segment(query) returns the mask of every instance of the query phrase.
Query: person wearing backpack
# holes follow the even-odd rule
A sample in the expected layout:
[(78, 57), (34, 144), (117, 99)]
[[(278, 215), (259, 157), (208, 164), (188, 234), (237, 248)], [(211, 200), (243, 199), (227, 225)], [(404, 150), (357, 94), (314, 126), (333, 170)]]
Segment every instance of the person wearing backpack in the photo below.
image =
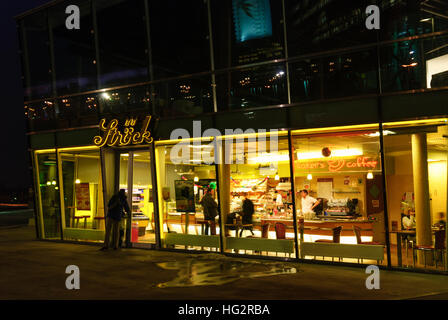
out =
[(112, 243), (114, 250), (118, 249), (120, 235), (120, 224), (121, 220), (124, 216), (125, 212), (131, 215), (131, 212), (127, 201), (127, 197), (124, 189), (120, 189), (118, 193), (112, 196), (108, 203), (108, 211), (106, 219), (106, 227), (105, 238), (103, 246), (100, 250), (107, 250), (109, 247), (111, 235), (112, 235)]

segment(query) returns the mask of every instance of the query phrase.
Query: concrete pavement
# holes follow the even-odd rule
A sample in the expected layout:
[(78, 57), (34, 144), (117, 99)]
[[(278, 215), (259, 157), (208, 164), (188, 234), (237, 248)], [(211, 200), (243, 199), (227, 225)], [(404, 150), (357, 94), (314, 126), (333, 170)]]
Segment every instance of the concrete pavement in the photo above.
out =
[[(381, 288), (377, 290), (367, 290), (365, 286), (366, 275), (364, 269), (339, 266), (275, 262), (259, 260), (224, 257), (216, 254), (190, 254), (138, 249), (125, 249), (114, 251), (100, 252), (98, 246), (40, 241), (35, 239), (33, 227), (24, 226), (12, 228), (0, 228), (0, 299), (200, 299), (398, 299), (448, 299), (448, 276), (381, 270)], [(65, 270), (68, 265), (76, 265), (80, 268), (81, 290), (67, 290), (65, 286), (66, 277)]]

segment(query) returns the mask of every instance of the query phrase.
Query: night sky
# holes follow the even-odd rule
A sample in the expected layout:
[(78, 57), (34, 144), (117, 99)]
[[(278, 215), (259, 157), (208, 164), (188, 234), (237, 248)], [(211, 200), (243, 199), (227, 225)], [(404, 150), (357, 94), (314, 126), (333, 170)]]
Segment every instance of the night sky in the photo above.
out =
[(30, 174), (28, 168), (28, 158), (25, 131), (25, 124), (23, 106), (23, 95), (20, 60), (18, 52), (18, 36), (14, 16), (51, 1), (37, 0), (7, 0), (5, 1), (0, 1), (0, 30), (2, 42), (0, 48), (1, 60), (1, 73), (2, 71), (0, 91), (1, 103), (0, 116), (1, 120), (0, 129), (0, 146), (1, 150), (0, 165), (0, 189), (19, 188), (27, 188), (31, 183)]

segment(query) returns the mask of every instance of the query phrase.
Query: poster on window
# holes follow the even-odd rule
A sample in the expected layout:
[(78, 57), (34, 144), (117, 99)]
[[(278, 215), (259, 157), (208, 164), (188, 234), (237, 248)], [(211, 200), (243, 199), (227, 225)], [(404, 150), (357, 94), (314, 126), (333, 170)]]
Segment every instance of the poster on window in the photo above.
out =
[(177, 212), (195, 212), (194, 191), (194, 181), (190, 180), (175, 180), (175, 187), (176, 207)]
[(90, 210), (91, 206), (90, 201), (90, 190), (89, 183), (81, 183), (75, 185), (76, 203), (76, 209), (79, 210)]

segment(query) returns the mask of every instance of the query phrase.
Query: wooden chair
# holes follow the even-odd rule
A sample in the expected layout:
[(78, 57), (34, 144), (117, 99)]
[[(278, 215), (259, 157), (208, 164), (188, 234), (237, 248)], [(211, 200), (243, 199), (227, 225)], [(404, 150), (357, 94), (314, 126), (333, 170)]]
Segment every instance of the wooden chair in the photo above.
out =
[[(268, 239), (269, 235), (270, 223), (266, 223), (262, 225), (261, 235), (261, 239), (262, 238)], [(258, 252), (261, 256), (262, 252), (262, 251), (258, 251)], [(268, 250), (266, 253), (268, 254)]]
[[(295, 240), (292, 238), (287, 238), (286, 235), (286, 225), (278, 222), (278, 223), (275, 224), (275, 228), (276, 236), (277, 239), (288, 240)], [(278, 252), (276, 252), (276, 255), (278, 255)], [(291, 255), (289, 252), (289, 256)]]
[[(314, 242), (318, 243), (340, 243), (340, 237), (343, 226), (339, 226), (332, 229), (333, 237), (333, 239), (332, 240), (324, 239), (319, 239)], [(332, 257), (332, 261), (334, 261), (334, 257)], [(339, 262), (341, 260), (340, 256), (339, 258)]]
[(332, 240), (324, 239), (319, 239), (314, 242), (325, 243), (340, 243), (340, 237), (343, 226), (339, 226), (332, 229), (333, 236), (333, 238)]
[[(362, 229), (361, 228), (357, 226), (353, 226), (353, 230), (356, 238), (357, 244), (370, 245), (383, 245), (382, 243), (376, 242), (363, 242), (361, 237), (361, 233)], [(358, 264), (361, 260), (361, 264), (363, 261), (363, 259), (359, 259), (358, 260)], [(379, 264), (379, 261), (378, 262)]]
[(382, 243), (376, 242), (363, 242), (361, 238), (361, 233), (362, 229), (361, 228), (357, 226), (353, 226), (353, 230), (355, 234), (357, 242), (357, 244), (372, 245), (383, 245)]
[(285, 224), (281, 223), (276, 223), (275, 226), (276, 238), (279, 239), (286, 239), (286, 228)]
[[(426, 251), (431, 251), (433, 254), (434, 258), (436, 262), (436, 269), (437, 267), (437, 263), (438, 259), (434, 256), (436, 252), (440, 252), (442, 261), (442, 265), (444, 268), (444, 254), (446, 254), (445, 237), (445, 230), (442, 229), (435, 232), (435, 238), (434, 245), (414, 245), (412, 249), (413, 255), (413, 267), (415, 268), (416, 255), (415, 252), (419, 250)], [(426, 254), (424, 254), (424, 266), (426, 269)]]
[(261, 237), (264, 238), (268, 238), (269, 235), (270, 223), (267, 223), (263, 224), (262, 228)]

